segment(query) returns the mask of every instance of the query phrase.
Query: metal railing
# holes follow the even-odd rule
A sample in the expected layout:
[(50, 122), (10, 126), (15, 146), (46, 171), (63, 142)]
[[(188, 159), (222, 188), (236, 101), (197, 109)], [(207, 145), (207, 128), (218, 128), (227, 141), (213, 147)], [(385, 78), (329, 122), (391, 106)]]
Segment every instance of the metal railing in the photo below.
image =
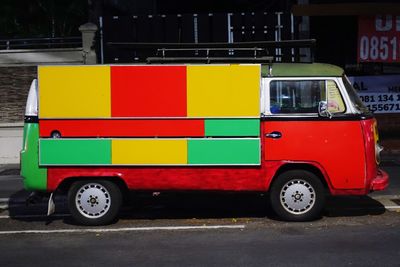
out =
[(52, 48), (74, 48), (82, 46), (82, 37), (81, 36), (77, 37), (66, 37), (44, 38), (35, 38), (13, 39), (0, 39), (0, 50), (24, 49)]
[[(130, 42), (108, 42), (107, 45), (115, 48), (135, 51), (142, 50), (149, 50), (145, 53), (148, 55), (146, 59), (147, 63), (173, 62), (204, 62), (208, 63), (215, 62), (261, 62), (284, 61), (284, 57), (288, 58), (287, 62), (300, 62), (305, 55), (300, 54), (299, 48), (306, 48), (310, 49), (310, 60), (312, 63), (314, 56), (314, 51), (316, 44), (316, 39), (305, 39), (303, 40), (262, 41), (250, 42), (216, 43), (152, 43)], [(274, 53), (279, 49), (279, 54)], [(283, 54), (284, 50), (288, 54)]]

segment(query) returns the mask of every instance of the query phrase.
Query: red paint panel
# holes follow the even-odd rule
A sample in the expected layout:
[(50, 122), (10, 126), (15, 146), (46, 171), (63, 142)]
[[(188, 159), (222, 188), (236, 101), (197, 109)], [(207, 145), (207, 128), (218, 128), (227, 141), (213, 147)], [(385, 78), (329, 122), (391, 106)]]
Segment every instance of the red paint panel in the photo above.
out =
[[(225, 168), (211, 167), (123, 167), (88, 167), (82, 168), (48, 167), (47, 191), (54, 191), (65, 180), (71, 177), (91, 178), (112, 177), (120, 178), (132, 190), (210, 190), (233, 191), (256, 191), (265, 192), (268, 188), (273, 177), (281, 166), (288, 162), (282, 161), (263, 161), (263, 166), (245, 167), (229, 167)], [(330, 192), (334, 195), (364, 195), (369, 192), (369, 188), (355, 189), (335, 189), (330, 187)], [(300, 163), (313, 164), (309, 162), (298, 162)], [(292, 161), (289, 163), (296, 163)]]
[(55, 190), (63, 180), (72, 177), (119, 177), (126, 183), (129, 189), (142, 190), (210, 190), (233, 191), (266, 191), (265, 172), (266, 168), (258, 166), (252, 167), (231, 167), (227, 168), (213, 167), (143, 167), (117, 168), (119, 167), (105, 168), (88, 167), (82, 168), (72, 168), (52, 167), (48, 168), (48, 191)]
[(48, 167), (47, 191), (53, 191), (65, 180), (71, 177), (105, 177), (117, 177), (123, 180), (129, 189), (134, 190), (210, 190), (233, 191), (258, 191), (265, 192), (268, 188), (271, 180), (274, 175), (283, 162), (267, 162), (262, 160), (262, 166), (242, 166), (220, 167), (195, 167), (191, 166), (175, 167), (93, 167), (80, 167), (76, 168), (68, 167)]
[(281, 161), (315, 162), (324, 169), (331, 184), (334, 189), (364, 189), (368, 186), (366, 184), (365, 161), (365, 148), (363, 130), (360, 121), (266, 121), (264, 124), (264, 135), (271, 132), (277, 131), (281, 133), (282, 137), (278, 139), (264, 138), (264, 156), (266, 160)]
[(111, 66), (111, 111), (112, 117), (186, 117), (187, 113), (186, 80), (186, 66)]
[(367, 177), (366, 178), (366, 183), (367, 185), (371, 184), (372, 180), (377, 176), (378, 172), (378, 167), (376, 162), (375, 147), (374, 128), (376, 123), (376, 119), (368, 119), (370, 120), (365, 120), (361, 122), (361, 124), (363, 129), (365, 142), (365, 146), (366, 170)]
[(141, 119), (129, 120), (122, 119), (120, 120), (40, 120), (39, 125), (40, 137), (50, 137), (52, 132), (56, 131), (60, 132), (62, 137), (203, 137), (205, 132), (203, 120), (162, 120), (158, 119), (150, 120)]
[[(276, 147), (267, 141), (275, 142), (265, 137), (262, 147), (262, 165), (249, 167), (189, 167), (80, 167), (76, 168), (54, 167), (48, 167), (47, 191), (51, 192), (55, 190), (63, 181), (71, 177), (100, 177), (114, 177), (122, 179), (127, 185), (129, 189), (136, 190), (216, 190), (243, 191), (267, 191), (272, 179), (280, 167), (287, 163), (301, 163), (313, 165), (319, 169), (328, 180), (329, 191), (334, 195), (365, 195), (370, 189), (365, 187), (357, 189), (353, 188), (333, 188), (329, 181), (334, 181), (335, 185), (346, 182), (346, 177), (351, 177), (352, 173), (351, 169), (356, 172), (360, 171), (358, 163), (352, 167), (353, 161), (344, 164), (340, 156), (346, 161), (349, 157), (354, 158), (364, 154), (359, 142), (355, 142), (360, 153), (354, 153), (351, 139), (342, 142), (345, 146), (350, 144), (350, 149), (346, 151), (341, 147), (337, 150), (330, 150), (331, 154), (326, 151), (333, 146), (326, 147), (317, 155), (321, 149), (316, 143), (306, 143), (308, 148), (304, 149), (304, 142), (293, 139), (293, 146), (287, 144), (283, 147), (276, 143)], [(302, 158), (302, 161), (288, 160), (265, 160), (265, 156), (270, 157), (274, 149), (278, 152), (282, 150), (283, 159), (295, 155), (294, 158)], [(321, 131), (320, 138), (325, 133), (329, 137), (343, 137), (343, 134), (351, 138), (361, 138), (354, 131), (351, 135)], [(263, 133), (268, 132), (272, 126), (279, 127), (275, 122), (266, 121), (261, 124)], [(359, 129), (356, 122), (342, 122), (351, 124), (350, 130)], [(313, 161), (307, 161), (303, 159), (312, 154)], [(294, 127), (296, 122), (289, 123), (289, 128)], [(304, 122), (300, 122), (297, 128), (302, 127)], [(323, 121), (323, 128), (327, 127), (330, 122), (326, 125)], [(334, 146), (341, 142), (336, 141)], [(341, 122), (339, 126), (345, 127)], [(312, 127), (319, 127), (319, 124)]]

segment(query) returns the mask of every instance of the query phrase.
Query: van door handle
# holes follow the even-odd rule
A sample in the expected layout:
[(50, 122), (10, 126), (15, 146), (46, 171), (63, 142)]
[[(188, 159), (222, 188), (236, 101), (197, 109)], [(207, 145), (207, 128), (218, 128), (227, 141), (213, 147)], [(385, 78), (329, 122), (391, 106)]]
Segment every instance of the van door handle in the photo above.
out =
[(274, 132), (268, 133), (265, 135), (267, 138), (271, 138), (278, 139), (282, 137), (282, 136), (281, 132), (276, 131), (272, 131)]

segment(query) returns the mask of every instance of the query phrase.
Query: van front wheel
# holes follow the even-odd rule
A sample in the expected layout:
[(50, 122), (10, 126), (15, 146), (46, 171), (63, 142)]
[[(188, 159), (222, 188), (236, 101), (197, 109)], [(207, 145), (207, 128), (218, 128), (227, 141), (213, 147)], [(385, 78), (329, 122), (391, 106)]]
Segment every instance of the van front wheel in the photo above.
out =
[(324, 189), (323, 185), (318, 177), (314, 174), (308, 171), (302, 170), (292, 170), (283, 173), (278, 176), (271, 186), (270, 193), (270, 199), (272, 208), (281, 219), (289, 221), (307, 221), (315, 219), (319, 216), (324, 205), (325, 200)]
[(122, 201), (122, 194), (120, 188), (113, 182), (105, 180), (81, 180), (73, 183), (68, 192), (68, 199), (69, 209), (74, 220), (83, 225), (103, 225), (111, 223), (117, 217)]

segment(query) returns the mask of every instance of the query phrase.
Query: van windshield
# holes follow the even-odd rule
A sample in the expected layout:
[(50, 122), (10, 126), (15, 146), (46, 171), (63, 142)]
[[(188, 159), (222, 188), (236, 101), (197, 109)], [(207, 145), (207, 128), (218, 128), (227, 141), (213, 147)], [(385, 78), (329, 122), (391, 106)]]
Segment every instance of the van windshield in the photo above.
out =
[(344, 85), (348, 95), (353, 105), (358, 112), (362, 114), (371, 114), (371, 113), (367, 107), (364, 104), (360, 98), (350, 82), (347, 77), (347, 76), (344, 75), (342, 78), (343, 82)]

